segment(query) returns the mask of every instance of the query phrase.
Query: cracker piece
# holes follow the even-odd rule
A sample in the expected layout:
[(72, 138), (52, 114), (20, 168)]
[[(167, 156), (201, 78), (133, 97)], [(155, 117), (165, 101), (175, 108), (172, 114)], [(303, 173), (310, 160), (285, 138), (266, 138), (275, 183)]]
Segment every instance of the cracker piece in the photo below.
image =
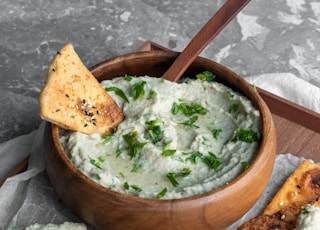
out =
[(303, 161), (300, 165), (290, 176), (283, 185), (278, 192), (271, 201), (266, 208), (263, 213), (265, 215), (271, 215), (276, 213), (290, 206), (294, 206), (294, 204), (299, 204), (303, 205), (308, 203), (320, 197), (320, 165), (313, 163), (309, 161)]
[(124, 118), (123, 113), (111, 96), (109, 95), (92, 74), (85, 66), (75, 51), (71, 44), (66, 44), (56, 55), (49, 67), (47, 78), (45, 84), (39, 98), (40, 108), (40, 114), (41, 118), (57, 125), (67, 130), (78, 131), (87, 134), (97, 133), (106, 134), (111, 133)]

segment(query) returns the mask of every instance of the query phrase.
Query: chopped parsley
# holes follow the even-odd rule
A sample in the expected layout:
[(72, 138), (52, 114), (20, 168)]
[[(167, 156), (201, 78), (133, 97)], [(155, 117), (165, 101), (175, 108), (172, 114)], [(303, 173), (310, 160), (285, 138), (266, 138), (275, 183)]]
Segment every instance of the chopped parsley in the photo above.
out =
[(188, 168), (183, 168), (181, 171), (177, 172), (170, 172), (166, 174), (166, 176), (174, 187), (177, 187), (179, 184), (177, 180), (175, 179), (178, 177), (183, 177), (188, 176), (191, 172), (192, 171)]
[(104, 161), (105, 163), (105, 157), (104, 156), (100, 156), (99, 155), (98, 160), (103, 163)]
[(189, 153), (182, 153), (185, 155), (190, 155), (190, 157), (187, 157), (186, 160), (192, 162), (194, 164), (196, 164), (202, 159), (203, 155), (201, 152), (197, 151)]
[(241, 130), (237, 130), (234, 132), (234, 136), (231, 141), (233, 142), (240, 141), (250, 143), (257, 142), (259, 140), (258, 133), (250, 129), (249, 130), (243, 129), (239, 129)]
[(233, 99), (234, 97), (234, 96), (233, 92), (229, 91), (226, 92), (226, 93), (229, 99)]
[(163, 136), (164, 136), (164, 132), (158, 124), (163, 122), (158, 118), (157, 119), (149, 121), (146, 122), (147, 125), (149, 125), (148, 129), (148, 133), (153, 143), (154, 144), (162, 140)]
[(192, 117), (188, 120), (184, 122), (180, 123), (181, 124), (188, 127), (194, 128), (195, 129), (200, 127), (194, 124), (198, 119), (198, 116), (194, 116)]
[(131, 185), (129, 186), (138, 192), (141, 192), (142, 190), (143, 189), (136, 185)]
[(102, 169), (102, 165), (100, 164), (103, 163), (94, 159), (90, 158), (90, 161), (89, 162), (96, 167), (100, 169)]
[(238, 111), (239, 107), (239, 105), (237, 104), (231, 104), (229, 108), (229, 113), (234, 113)]
[(250, 166), (248, 162), (244, 161), (245, 162), (241, 162), (241, 164), (244, 170), (247, 170), (249, 167)]
[(172, 107), (171, 111), (173, 115), (176, 115), (180, 110), (184, 115), (189, 116), (191, 116), (197, 114), (204, 115), (207, 113), (207, 109), (202, 106), (202, 105), (195, 103), (188, 104), (184, 102), (183, 102), (179, 104), (178, 105), (175, 101), (172, 106)]
[(128, 181), (127, 183), (126, 181), (123, 185), (124, 189), (129, 190), (131, 188), (138, 192), (141, 192), (142, 190), (139, 186), (135, 185), (129, 185)]
[(101, 135), (102, 141), (103, 144), (107, 144), (108, 143), (113, 139), (114, 135), (115, 134), (109, 134), (107, 135)]
[(123, 139), (124, 139), (128, 146), (125, 148), (128, 152), (129, 156), (132, 158), (140, 154), (141, 148), (149, 142), (139, 142), (137, 139), (138, 135), (139, 135), (137, 131), (133, 131), (133, 132), (128, 133), (124, 135), (123, 134)]
[(142, 168), (142, 164), (134, 163), (133, 163), (132, 167), (131, 172), (137, 172)]
[(214, 80), (216, 76), (216, 74), (215, 76), (212, 72), (208, 71), (203, 71), (203, 72), (196, 75), (196, 78), (201, 80), (210, 82), (214, 81)]
[(130, 187), (128, 183), (129, 182), (125, 182), (123, 185), (124, 189), (128, 190)]
[(163, 198), (167, 192), (167, 188), (164, 188), (163, 190), (158, 193), (156, 197), (159, 198)]
[(301, 214), (305, 215), (309, 215), (310, 213), (311, 212), (305, 209), (304, 208), (301, 212)]
[(129, 100), (125, 94), (120, 88), (116, 87), (108, 87), (104, 89), (109, 92), (111, 91), (115, 92), (115, 94), (122, 98), (124, 100), (128, 103), (129, 103)]
[(157, 92), (153, 90), (151, 90), (150, 93), (149, 97), (147, 98), (148, 100), (155, 99), (157, 95)]
[(166, 143), (162, 152), (162, 155), (167, 157), (169, 156), (173, 156), (175, 154), (176, 150), (172, 149), (167, 149), (172, 142), (172, 140), (170, 141), (167, 143)]
[(140, 81), (135, 83), (131, 86), (131, 87), (129, 91), (129, 96), (133, 97), (134, 99), (135, 100), (139, 98), (140, 97), (144, 97), (145, 93), (144, 87), (146, 83), (145, 81)]
[(177, 103), (175, 102), (174, 102), (171, 109), (171, 113), (174, 115), (176, 115), (178, 113), (179, 109), (179, 107)]
[(131, 81), (134, 76), (132, 76), (125, 74), (124, 79), (127, 81)]
[(213, 136), (213, 138), (218, 139), (219, 136), (222, 131), (221, 129), (213, 129), (211, 132)]
[(218, 158), (214, 153), (210, 152), (208, 152), (208, 155), (203, 158), (204, 163), (206, 163), (209, 168), (216, 170), (220, 167), (223, 162), (223, 159), (222, 158)]
[(176, 151), (177, 150), (171, 149), (166, 149), (162, 151), (162, 155), (167, 157), (170, 156), (174, 155)]

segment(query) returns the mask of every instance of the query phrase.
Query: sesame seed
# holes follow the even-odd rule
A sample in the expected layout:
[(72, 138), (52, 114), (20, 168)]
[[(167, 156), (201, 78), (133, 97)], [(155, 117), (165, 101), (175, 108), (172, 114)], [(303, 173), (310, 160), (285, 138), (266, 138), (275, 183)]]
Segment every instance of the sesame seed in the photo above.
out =
[(282, 201), (278, 203), (280, 204), (278, 205), (283, 206), (284, 204), (284, 202)]

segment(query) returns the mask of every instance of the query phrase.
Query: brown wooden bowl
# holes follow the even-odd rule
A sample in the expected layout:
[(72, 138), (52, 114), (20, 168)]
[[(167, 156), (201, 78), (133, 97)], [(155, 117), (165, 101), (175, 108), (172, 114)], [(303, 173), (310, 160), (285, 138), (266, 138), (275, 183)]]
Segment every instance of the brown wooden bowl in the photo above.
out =
[[(253, 163), (247, 170), (227, 185), (203, 194), (181, 199), (164, 200), (141, 198), (119, 193), (108, 189), (96, 183), (84, 175), (72, 164), (60, 143), (59, 136), (59, 128), (47, 122), (44, 139), (46, 170), (52, 184), (58, 195), (77, 216), (98, 229), (188, 229), (221, 229), (231, 224), (247, 212), (257, 201), (267, 185), (273, 169), (276, 152), (276, 136), (275, 129), (271, 114), (265, 103), (254, 88), (233, 72), (221, 65), (207, 59), (198, 57), (184, 75), (192, 76), (207, 69), (217, 75), (216, 80), (247, 96), (260, 111), (263, 123), (261, 144)], [(160, 77), (176, 58), (177, 53), (162, 51), (149, 51), (129, 54), (111, 59), (94, 66), (91, 70), (99, 81), (127, 74), (140, 76), (145, 75)]]

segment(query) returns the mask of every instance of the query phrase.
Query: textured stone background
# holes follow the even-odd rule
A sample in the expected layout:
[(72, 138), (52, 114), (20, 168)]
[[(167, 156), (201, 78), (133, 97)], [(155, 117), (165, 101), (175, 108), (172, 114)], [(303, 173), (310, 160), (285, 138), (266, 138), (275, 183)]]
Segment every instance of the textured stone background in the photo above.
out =
[[(201, 27), (225, 1), (199, 0), (166, 0), (162, 1), (146, 0), (62, 1), (38, 0), (28, 1), (18, 0), (14, 1), (2, 0), (0, 4), (0, 106), (1, 110), (0, 131), (0, 143), (4, 141), (37, 129), (40, 123), (38, 103), (37, 99), (44, 82), (48, 66), (56, 51), (68, 42), (72, 43), (85, 64), (89, 67), (108, 58), (135, 51), (146, 41), (150, 40), (177, 51), (181, 51)], [(320, 55), (320, 2), (316, 0), (253, 0), (209, 46), (201, 55), (222, 63), (245, 78), (256, 75), (267, 73), (291, 73), (311, 83), (320, 87), (320, 71), (319, 67)]]

